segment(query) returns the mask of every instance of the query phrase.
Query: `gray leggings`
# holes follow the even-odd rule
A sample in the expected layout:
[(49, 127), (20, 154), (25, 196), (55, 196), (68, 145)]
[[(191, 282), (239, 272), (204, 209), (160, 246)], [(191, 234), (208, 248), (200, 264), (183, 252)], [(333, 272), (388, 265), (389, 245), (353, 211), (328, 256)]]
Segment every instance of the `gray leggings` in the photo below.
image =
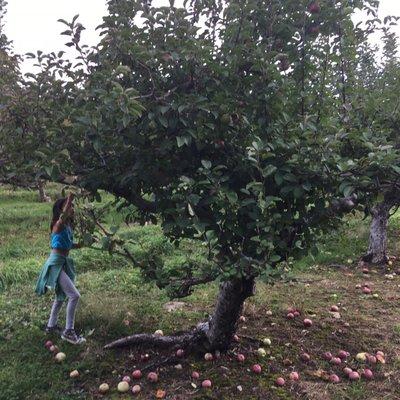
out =
[[(68, 302), (66, 310), (66, 324), (65, 329), (74, 329), (75, 315), (76, 309), (80, 298), (80, 294), (72, 281), (63, 269), (61, 271), (58, 279), (58, 283), (68, 298)], [(50, 327), (56, 326), (57, 322), (59, 313), (63, 303), (62, 301), (55, 299), (52, 307), (50, 317), (47, 325)]]

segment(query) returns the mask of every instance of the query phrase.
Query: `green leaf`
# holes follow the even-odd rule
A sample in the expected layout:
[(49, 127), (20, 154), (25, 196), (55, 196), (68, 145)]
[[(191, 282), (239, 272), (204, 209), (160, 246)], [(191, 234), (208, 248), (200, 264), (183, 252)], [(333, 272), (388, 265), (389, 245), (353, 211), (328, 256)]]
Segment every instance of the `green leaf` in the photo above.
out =
[(201, 160), (201, 164), (202, 164), (204, 168), (209, 169), (211, 168), (212, 164), (210, 161), (206, 160)]
[(238, 196), (236, 192), (229, 191), (231, 192), (227, 192), (226, 195), (231, 204), (236, 204), (238, 200)]

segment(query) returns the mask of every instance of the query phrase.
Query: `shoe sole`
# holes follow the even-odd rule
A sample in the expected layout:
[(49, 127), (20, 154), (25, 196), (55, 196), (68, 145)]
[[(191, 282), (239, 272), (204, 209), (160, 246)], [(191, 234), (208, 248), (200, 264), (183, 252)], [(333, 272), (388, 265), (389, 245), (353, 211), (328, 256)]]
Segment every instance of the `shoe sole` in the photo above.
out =
[(86, 340), (81, 342), (73, 341), (73, 340), (66, 337), (62, 335), (61, 334), (61, 338), (66, 341), (72, 344), (77, 345), (83, 344), (86, 343)]

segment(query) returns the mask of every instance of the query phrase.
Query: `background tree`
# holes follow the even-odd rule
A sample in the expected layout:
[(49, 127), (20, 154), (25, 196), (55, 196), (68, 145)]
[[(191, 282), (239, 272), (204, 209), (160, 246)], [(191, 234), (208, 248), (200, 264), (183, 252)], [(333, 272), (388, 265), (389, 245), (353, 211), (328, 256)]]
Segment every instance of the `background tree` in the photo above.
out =
[(346, 179), (342, 182), (341, 187), (347, 194), (356, 191), (365, 207), (366, 215), (371, 215), (370, 239), (367, 254), (362, 258), (366, 261), (378, 264), (385, 264), (388, 260), (386, 252), (386, 235), (387, 225), (391, 210), (399, 205), (400, 196), (399, 185), (400, 160), (398, 127), (399, 123), (399, 103), (395, 94), (399, 89), (399, 64), (397, 54), (397, 46), (395, 34), (389, 29), (395, 22), (396, 18), (386, 17), (382, 28), (384, 45), (383, 52), (383, 62), (379, 62), (376, 57), (378, 50), (369, 44), (367, 35), (358, 45), (354, 77), (352, 81), (352, 90), (349, 94), (350, 104), (348, 114), (351, 122), (341, 134), (342, 140), (340, 153), (347, 161), (343, 168)]

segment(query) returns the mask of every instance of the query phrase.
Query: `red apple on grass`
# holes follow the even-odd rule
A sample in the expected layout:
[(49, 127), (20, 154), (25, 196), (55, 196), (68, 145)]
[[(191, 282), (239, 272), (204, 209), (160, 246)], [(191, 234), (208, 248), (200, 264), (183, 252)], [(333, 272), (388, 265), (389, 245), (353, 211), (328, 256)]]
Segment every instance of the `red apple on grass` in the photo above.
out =
[(320, 13), (321, 9), (319, 3), (316, 1), (314, 1), (310, 3), (308, 7), (308, 11), (312, 14), (316, 14)]
[(213, 359), (213, 355), (211, 353), (207, 353), (204, 355), (204, 359), (207, 361), (212, 361)]
[(199, 379), (200, 375), (197, 371), (193, 371), (191, 375), (192, 378), (195, 379)]
[(343, 370), (344, 373), (346, 373), (344, 374), (348, 376), (351, 372), (353, 372), (351, 368), (347, 367), (346, 366)]
[(298, 381), (300, 378), (298, 372), (293, 371), (293, 372), (290, 373), (289, 378), (292, 381)]
[(257, 374), (260, 374), (262, 371), (262, 369), (260, 365), (258, 364), (254, 364), (252, 367), (252, 371)]
[(336, 365), (340, 365), (342, 361), (341, 360), (339, 357), (331, 357), (333, 358), (329, 361), (333, 364)]
[(338, 354), (338, 357), (343, 360), (347, 358), (350, 354), (347, 352), (343, 350), (340, 350)]
[(304, 319), (303, 324), (305, 327), (311, 327), (313, 324), (312, 320), (310, 319)]
[(356, 371), (352, 371), (348, 376), (350, 380), (355, 381), (360, 379), (360, 376), (358, 372)]
[(237, 361), (242, 362), (246, 361), (245, 360), (245, 356), (242, 354), (237, 354)]
[(212, 383), (211, 380), (204, 380), (202, 383), (202, 387), (205, 388), (210, 388), (212, 387)]
[(275, 382), (276, 385), (281, 387), (285, 385), (285, 381), (284, 378), (280, 377), (278, 377)]
[(158, 381), (158, 377), (157, 373), (153, 372), (149, 372), (147, 376), (148, 381), (152, 382), (153, 383), (157, 382)]
[(133, 394), (136, 394), (140, 393), (141, 389), (141, 386), (139, 385), (135, 385), (131, 388), (133, 389), (131, 390)]
[(326, 352), (323, 354), (323, 358), (328, 361), (330, 361), (332, 358), (333, 357), (331, 352)]
[(330, 311), (333, 312), (337, 312), (339, 311), (339, 307), (337, 305), (333, 305), (330, 307)]
[(286, 317), (288, 319), (294, 319), (295, 317), (293, 313), (288, 313)]
[(184, 357), (184, 350), (182, 349), (178, 349), (176, 352), (176, 356), (181, 358)]
[(50, 349), (51, 346), (53, 346), (53, 342), (49, 340), (50, 341), (46, 341), (45, 343), (45, 347), (48, 349)]
[(362, 372), (362, 377), (368, 380), (369, 380), (373, 379), (373, 372), (369, 369), (364, 369)]
[(329, 377), (329, 381), (332, 383), (338, 383), (340, 382), (340, 378), (335, 374), (331, 374)]
[(128, 376), (124, 376), (122, 379), (122, 381), (127, 382), (129, 384), (131, 382), (131, 378)]
[(132, 373), (132, 377), (135, 379), (140, 379), (142, 377), (142, 373), (141, 370), (134, 370)]

